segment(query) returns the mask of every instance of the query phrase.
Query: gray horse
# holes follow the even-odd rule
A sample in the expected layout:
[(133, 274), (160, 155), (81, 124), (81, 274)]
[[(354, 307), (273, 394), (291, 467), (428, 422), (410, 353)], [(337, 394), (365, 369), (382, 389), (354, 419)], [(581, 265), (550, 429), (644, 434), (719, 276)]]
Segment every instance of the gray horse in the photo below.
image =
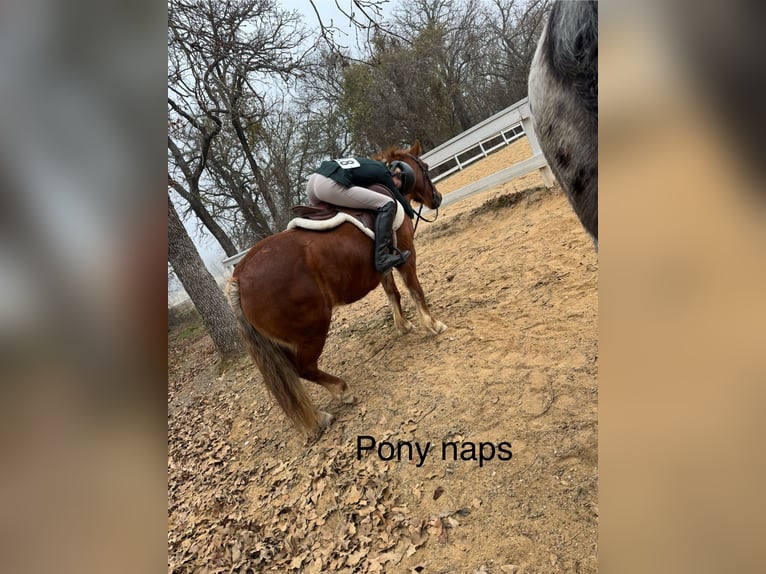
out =
[(591, 235), (598, 250), (598, 143), (597, 139), (598, 115), (598, 7), (595, 1), (570, 1), (554, 1), (546, 27), (543, 31), (532, 63), (529, 79), (529, 100), (536, 132), (547, 161), (566, 194), (582, 224)]

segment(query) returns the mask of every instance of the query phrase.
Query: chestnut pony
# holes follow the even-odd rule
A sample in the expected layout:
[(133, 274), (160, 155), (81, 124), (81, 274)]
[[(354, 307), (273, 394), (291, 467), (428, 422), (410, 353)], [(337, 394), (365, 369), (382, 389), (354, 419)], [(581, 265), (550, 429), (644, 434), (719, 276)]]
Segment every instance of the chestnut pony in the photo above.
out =
[[(345, 380), (318, 369), (318, 361), (326, 341), (334, 307), (360, 300), (382, 282), (392, 308), (395, 326), (401, 334), (411, 331), (412, 325), (402, 314), (400, 297), (391, 272), (382, 277), (374, 268), (372, 242), (353, 225), (347, 222), (332, 230), (322, 232), (294, 229), (272, 235), (255, 244), (236, 266), (226, 289), (226, 295), (237, 319), (248, 350), (262, 374), (267, 387), (285, 413), (297, 427), (308, 434), (315, 434), (331, 422), (333, 416), (316, 410), (301, 382), (303, 378), (321, 385), (337, 398), (348, 404), (355, 402)], [(434, 334), (442, 333), (447, 327), (432, 317), (416, 273), (416, 253), (413, 241), (413, 222), (406, 217), (396, 233), (398, 249), (411, 251), (408, 260), (398, 269), (414, 301), (423, 325)], [(419, 157), (421, 146), (417, 141), (409, 150), (391, 148), (374, 158), (386, 162), (401, 160), (413, 168), (416, 180), (411, 194), (404, 196), (409, 201), (413, 200), (437, 210), (442, 198), (430, 180), (427, 167)]]

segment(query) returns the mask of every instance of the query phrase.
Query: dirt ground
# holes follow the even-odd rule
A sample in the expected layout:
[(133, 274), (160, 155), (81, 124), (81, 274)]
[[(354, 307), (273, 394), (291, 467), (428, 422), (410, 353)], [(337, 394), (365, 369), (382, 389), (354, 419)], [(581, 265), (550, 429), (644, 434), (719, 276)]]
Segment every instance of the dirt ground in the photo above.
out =
[[(314, 403), (337, 418), (319, 440), (309, 444), (295, 432), (268, 395), (249, 357), (222, 367), (199, 322), (189, 322), (169, 332), (168, 475), (168, 572), (520, 573), (592, 573), (597, 571), (598, 478), (597, 457), (597, 255), (559, 188), (544, 189), (536, 172), (441, 209), (436, 223), (419, 225), (416, 235), (419, 276), (435, 318), (447, 324), (446, 332), (434, 336), (420, 327), (409, 294), (402, 292), (405, 313), (417, 326), (410, 334), (398, 336), (381, 287), (356, 304), (337, 309), (320, 367), (346, 379), (357, 397), (356, 405), (339, 405), (322, 389), (309, 383)], [(436, 185), (443, 195), (531, 155), (524, 138)], [(400, 446), (401, 461), (389, 447), (357, 453), (358, 440), (367, 445), (373, 440)], [(431, 446), (423, 459), (418, 453), (428, 442)]]

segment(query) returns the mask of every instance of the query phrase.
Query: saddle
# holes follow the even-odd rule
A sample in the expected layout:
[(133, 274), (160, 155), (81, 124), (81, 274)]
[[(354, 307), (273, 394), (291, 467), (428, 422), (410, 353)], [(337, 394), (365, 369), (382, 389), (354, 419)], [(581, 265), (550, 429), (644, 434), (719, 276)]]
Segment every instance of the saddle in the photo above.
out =
[[(357, 208), (349, 208), (323, 202), (316, 205), (299, 205), (291, 207), (295, 216), (287, 225), (286, 230), (298, 228), (315, 231), (325, 231), (333, 229), (347, 222), (354, 225), (370, 238), (374, 240), (374, 223), (376, 216), (376, 211)], [(404, 210), (402, 206), (385, 186), (377, 184), (372, 184), (369, 189), (393, 198), (397, 206), (397, 210), (393, 225), (394, 232), (400, 227), (404, 219)]]

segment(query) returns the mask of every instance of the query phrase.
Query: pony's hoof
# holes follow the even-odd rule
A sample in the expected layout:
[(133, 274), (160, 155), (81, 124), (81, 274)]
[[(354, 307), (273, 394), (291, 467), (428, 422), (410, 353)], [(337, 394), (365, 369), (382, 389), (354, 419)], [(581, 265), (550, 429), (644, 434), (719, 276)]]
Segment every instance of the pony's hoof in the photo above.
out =
[(443, 332), (447, 329), (447, 326), (443, 323), (439, 321), (435, 321), (432, 330), (434, 334), (439, 334)]
[(332, 422), (334, 418), (332, 415), (321, 410), (318, 414), (319, 429), (322, 431), (326, 429)]
[(409, 333), (413, 330), (414, 326), (411, 322), (407, 321), (407, 322), (401, 325), (397, 325), (397, 329), (399, 333), (399, 334), (404, 335)]
[(347, 391), (341, 395), (341, 401), (345, 404), (351, 405), (355, 403), (356, 401), (356, 397), (351, 393)]

